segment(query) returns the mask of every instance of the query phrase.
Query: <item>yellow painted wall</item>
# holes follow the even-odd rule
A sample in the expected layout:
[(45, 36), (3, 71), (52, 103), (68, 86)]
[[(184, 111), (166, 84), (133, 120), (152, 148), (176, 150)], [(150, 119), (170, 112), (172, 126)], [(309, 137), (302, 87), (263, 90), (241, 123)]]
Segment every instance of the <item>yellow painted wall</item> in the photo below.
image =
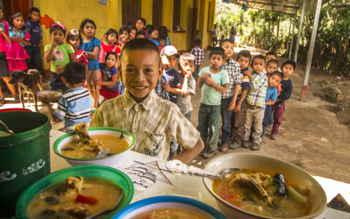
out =
[[(58, 21), (67, 28), (67, 32), (71, 29), (79, 29), (80, 24), (83, 19), (88, 18), (94, 21), (97, 27), (95, 37), (100, 38), (110, 28), (116, 28), (118, 31), (122, 24), (121, 9), (122, 9), (120, 0), (109, 0), (109, 6), (100, 5), (97, 0), (84, 0), (84, 4), (82, 1), (62, 0), (35, 0), (33, 5), (41, 10), (41, 16), (44, 17), (46, 13), (50, 17), (56, 22)], [(44, 45), (41, 49), (44, 55), (44, 46), (51, 43), (49, 29), (46, 29), (43, 24), (43, 45)], [(49, 69), (51, 65), (43, 61), (45, 64), (45, 69)]]
[[(141, 17), (143, 17), (146, 21), (147, 24), (152, 24), (153, 20), (153, 16), (152, 18), (153, 12), (153, 0), (141, 0)], [(164, 0), (166, 1), (168, 0)]]

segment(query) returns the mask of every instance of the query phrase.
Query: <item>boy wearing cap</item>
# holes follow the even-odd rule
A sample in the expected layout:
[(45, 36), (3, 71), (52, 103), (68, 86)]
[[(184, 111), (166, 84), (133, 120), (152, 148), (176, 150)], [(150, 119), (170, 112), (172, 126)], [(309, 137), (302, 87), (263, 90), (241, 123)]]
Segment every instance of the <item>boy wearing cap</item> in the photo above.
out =
[(211, 158), (214, 154), (217, 149), (217, 145), (219, 136), (220, 116), (221, 102), (221, 94), (226, 93), (229, 82), (229, 78), (228, 74), (226, 70), (221, 69), (222, 60), (224, 59), (224, 49), (220, 47), (215, 47), (210, 51), (209, 60), (212, 66), (203, 68), (200, 72), (198, 80), (197, 85), (201, 90), (201, 104), (199, 109), (198, 118), (198, 124), (197, 129), (200, 133), (203, 142), (207, 142), (208, 136), (208, 127), (210, 131), (210, 134), (208, 144), (206, 148), (206, 152), (201, 155), (205, 158)]
[(195, 128), (181, 113), (178, 107), (174, 104), (157, 96), (154, 90), (158, 80), (161, 80), (162, 72), (160, 65), (160, 56), (158, 47), (152, 42), (147, 39), (134, 39), (125, 44), (121, 53), (121, 66), (119, 74), (123, 81), (126, 89), (124, 94), (105, 102), (98, 109), (95, 113), (90, 123), (90, 127), (113, 127), (122, 129), (131, 132), (135, 135), (136, 139), (135, 146), (131, 149), (137, 152), (160, 159), (166, 160), (169, 155), (171, 137), (184, 148), (175, 158), (185, 163), (189, 162), (193, 158), (203, 149), (204, 144), (200, 137), (200, 133)]
[(285, 101), (289, 99), (291, 97), (292, 89), (293, 89), (292, 82), (290, 79), (290, 75), (294, 73), (296, 68), (296, 64), (294, 60), (287, 60), (282, 63), (282, 69), (283, 79), (281, 83), (281, 87), (282, 89), (276, 101), (275, 105), (273, 105), (272, 109), (274, 117), (273, 122), (273, 127), (271, 133), (271, 139), (276, 140), (280, 125), (281, 125), (282, 118), (285, 108)]
[(64, 131), (68, 133), (74, 131), (75, 124), (82, 123), (89, 123), (90, 121), (91, 99), (89, 91), (85, 88), (82, 87), (86, 79), (86, 69), (84, 65), (80, 63), (76, 62), (71, 62), (66, 65), (62, 74), (62, 81), (66, 84), (69, 89), (63, 93), (61, 97), (58, 102), (58, 107), (54, 113), (50, 102), (46, 99), (41, 100), (49, 107), (49, 112), (54, 123), (64, 120)]

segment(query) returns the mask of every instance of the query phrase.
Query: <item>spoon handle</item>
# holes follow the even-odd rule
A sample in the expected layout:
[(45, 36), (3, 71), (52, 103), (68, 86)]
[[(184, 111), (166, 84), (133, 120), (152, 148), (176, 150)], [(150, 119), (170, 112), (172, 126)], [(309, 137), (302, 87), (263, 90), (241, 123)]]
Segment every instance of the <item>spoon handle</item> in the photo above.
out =
[(11, 130), (0, 120), (0, 126), (2, 126), (6, 131), (12, 135), (14, 135), (13, 131)]
[(188, 166), (180, 161), (181, 160), (171, 160), (166, 164), (166, 168), (170, 171), (175, 175), (179, 175), (178, 176), (183, 174), (185, 175), (196, 176), (212, 178), (216, 178), (219, 179), (220, 177), (220, 175), (218, 174), (214, 174), (207, 172), (202, 169), (192, 166)]

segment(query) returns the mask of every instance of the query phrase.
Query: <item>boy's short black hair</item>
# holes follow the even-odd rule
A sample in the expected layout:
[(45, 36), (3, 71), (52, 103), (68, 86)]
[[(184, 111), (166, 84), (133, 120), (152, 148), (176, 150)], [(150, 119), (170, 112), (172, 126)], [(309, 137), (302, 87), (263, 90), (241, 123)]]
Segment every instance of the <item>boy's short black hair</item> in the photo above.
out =
[(32, 12), (38, 12), (40, 16), (40, 10), (39, 9), (35, 7), (31, 7), (30, 11), (29, 12), (30, 15)]
[(279, 63), (276, 59), (272, 59), (268, 61), (266, 65), (268, 66), (271, 62), (272, 63), (277, 64), (277, 67), (279, 67)]
[(127, 32), (129, 35), (130, 30), (127, 26), (123, 25), (119, 30), (119, 35), (122, 35), (124, 31), (128, 31)]
[(154, 26), (153, 26), (149, 24), (150, 25), (145, 26), (147, 27), (145, 28), (148, 33), (149, 34), (153, 34), (151, 33), (155, 30)]
[(209, 57), (210, 59), (212, 55), (215, 54), (222, 55), (222, 58), (224, 58), (224, 52), (225, 52), (223, 48), (219, 47), (215, 47), (211, 49)]
[(194, 43), (196, 46), (201, 46), (202, 43), (200, 39), (196, 39)]
[(277, 57), (277, 56), (275, 52), (271, 51), (267, 53), (266, 53), (265, 57), (269, 56), (267, 55), (273, 55), (276, 59)]
[(276, 75), (280, 77), (282, 82), (283, 78), (283, 74), (282, 73), (278, 71), (274, 71), (270, 76), (270, 77), (274, 75)]
[(168, 36), (168, 31), (167, 27), (163, 26), (161, 26), (158, 28), (159, 38), (164, 39), (166, 39)]
[(225, 39), (221, 41), (220, 47), (222, 47), (223, 44), (227, 42), (233, 44), (234, 42), (228, 39)]
[(144, 39), (140, 38), (136, 38), (136, 39), (128, 41), (124, 46), (121, 52), (120, 59), (121, 60), (123, 55), (126, 51), (143, 50), (153, 51), (157, 53), (158, 61), (160, 66), (160, 54), (159, 49), (155, 44), (154, 42), (149, 40), (146, 38)]
[(106, 38), (106, 42), (107, 40), (109, 35), (112, 34), (116, 34), (116, 38), (118, 39), (119, 34), (118, 36), (118, 31), (112, 28), (110, 29), (105, 33)]
[(249, 63), (251, 60), (251, 54), (249, 50), (242, 50), (238, 53), (237, 58), (237, 62), (238, 60), (241, 56), (244, 57), (249, 58)]
[(142, 35), (146, 37), (144, 38), (147, 38), (146, 33), (145, 31), (141, 30), (136, 33), (136, 38), (138, 35)]
[(254, 56), (251, 63), (251, 67), (253, 68), (253, 64), (255, 59), (263, 59), (266, 66), (266, 60), (264, 56), (262, 55), (256, 55), (258, 56)]
[(118, 56), (115, 52), (111, 51), (107, 53), (105, 57), (105, 63), (106, 63), (109, 56), (111, 55), (115, 55), (117, 61), (118, 57)]
[(70, 62), (65, 66), (64, 71), (62, 74), (62, 75), (67, 81), (68, 82), (72, 84), (78, 84), (83, 82), (86, 77), (86, 70), (85, 65), (82, 64), (77, 62)]
[(285, 60), (282, 64), (281, 66), (283, 69), (283, 65), (284, 66), (287, 64), (291, 64), (293, 67), (295, 72), (296, 66), (296, 62), (294, 60), (290, 59), (287, 59), (289, 60)]
[(95, 29), (97, 29), (96, 26), (95, 22), (93, 20), (89, 19), (85, 19), (81, 22), (80, 29), (79, 29), (82, 33), (83, 35), (84, 33), (84, 26), (88, 23), (92, 24), (93, 25)]
[(130, 30), (135, 30), (137, 33), (137, 28), (134, 26), (129, 26), (130, 32), (132, 31)]

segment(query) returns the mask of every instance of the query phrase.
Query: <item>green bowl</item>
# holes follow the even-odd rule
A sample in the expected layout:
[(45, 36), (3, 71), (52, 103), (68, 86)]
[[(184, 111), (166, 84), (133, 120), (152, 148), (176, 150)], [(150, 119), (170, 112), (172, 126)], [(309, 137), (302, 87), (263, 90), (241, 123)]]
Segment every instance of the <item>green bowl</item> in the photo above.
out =
[(107, 157), (95, 159), (95, 158), (86, 159), (82, 158), (74, 158), (63, 155), (61, 152), (62, 147), (67, 143), (71, 141), (79, 138), (79, 136), (74, 132), (69, 133), (62, 136), (55, 141), (53, 145), (53, 151), (59, 156), (65, 159), (71, 166), (92, 165), (97, 165), (108, 166), (112, 167), (116, 165), (134, 145), (136, 140), (134, 135), (127, 131), (120, 129), (108, 127), (97, 127), (95, 128), (89, 128), (88, 131), (89, 135), (93, 137), (95, 135), (105, 135), (120, 136), (123, 132), (124, 138), (129, 142), (129, 147), (125, 150), (121, 152)]
[(112, 181), (119, 185), (123, 190), (123, 196), (117, 207), (104, 218), (110, 218), (123, 208), (129, 205), (133, 197), (134, 193), (134, 187), (132, 182), (128, 176), (120, 171), (116, 169), (110, 167), (102, 166), (89, 165), (85, 166), (80, 166), (68, 168), (55, 172), (37, 181), (31, 185), (22, 193), (17, 201), (16, 206), (16, 215), (18, 219), (27, 219), (26, 213), (27, 207), (30, 202), (39, 192), (48, 187), (56, 183), (60, 182), (64, 182), (65, 179), (70, 176), (94, 177), (98, 177)]

